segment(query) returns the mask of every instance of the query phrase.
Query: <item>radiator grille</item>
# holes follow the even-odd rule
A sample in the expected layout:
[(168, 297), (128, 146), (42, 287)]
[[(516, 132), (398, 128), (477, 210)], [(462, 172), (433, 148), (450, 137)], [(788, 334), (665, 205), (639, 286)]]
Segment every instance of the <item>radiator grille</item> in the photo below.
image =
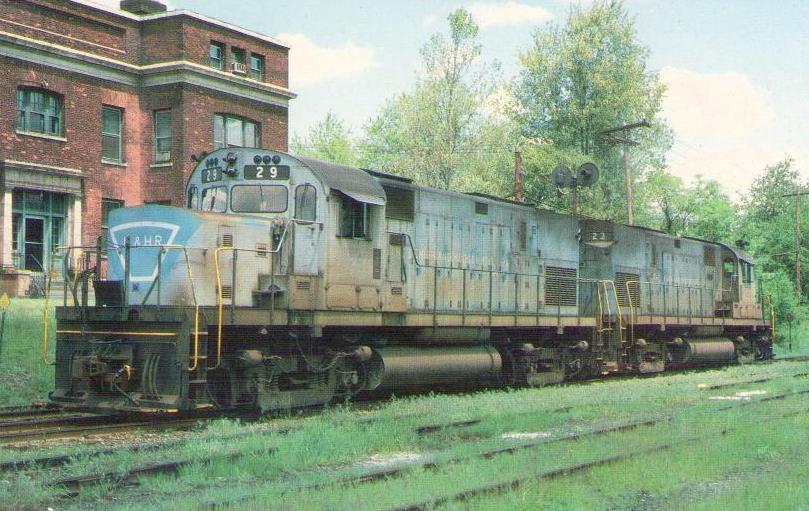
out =
[(301, 290), (309, 290), (311, 286), (311, 285), (310, 281), (296, 281), (296, 289)]
[[(640, 305), (639, 281), (639, 276), (636, 274), (616, 272), (615, 283), (619, 306), (627, 307), (631, 306), (636, 307)], [(627, 293), (627, 288), (628, 287), (629, 293)]]
[(259, 243), (257, 244), (256, 245), (256, 256), (259, 257), (266, 258), (268, 253), (268, 248), (267, 244), (263, 243)]
[(403, 294), (403, 291), (402, 287), (396, 286), (392, 286), (391, 289), (391, 295), (400, 296)]
[(577, 270), (568, 268), (556, 267), (546, 267), (545, 295), (545, 302), (547, 305), (560, 306), (577, 306)]
[(220, 246), (225, 247), (233, 247), (233, 235), (229, 233), (223, 233), (221, 237), (220, 244)]

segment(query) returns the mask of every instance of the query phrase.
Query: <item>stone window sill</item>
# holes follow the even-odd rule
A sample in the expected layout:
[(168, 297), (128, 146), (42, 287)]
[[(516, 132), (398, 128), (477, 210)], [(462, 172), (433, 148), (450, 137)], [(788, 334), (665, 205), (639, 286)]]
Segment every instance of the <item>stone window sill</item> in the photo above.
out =
[(161, 162), (157, 163), (153, 163), (149, 165), (150, 168), (155, 169), (166, 168), (173, 167), (173, 162)]
[(104, 159), (102, 157), (101, 163), (105, 165), (116, 166), (126, 168), (127, 164), (124, 162), (117, 161)]
[(62, 142), (67, 142), (67, 139), (64, 137), (43, 133), (26, 131), (16, 130), (16, 134), (24, 136), (27, 136), (39, 138), (55, 141)]

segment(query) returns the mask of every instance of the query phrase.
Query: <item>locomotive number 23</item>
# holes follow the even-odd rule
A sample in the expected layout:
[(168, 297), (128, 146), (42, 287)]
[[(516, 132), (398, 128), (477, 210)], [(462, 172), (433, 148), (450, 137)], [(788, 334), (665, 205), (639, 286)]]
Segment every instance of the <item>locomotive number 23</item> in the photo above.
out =
[(290, 170), (289, 166), (273, 165), (246, 165), (244, 168), (244, 179), (257, 180), (284, 180), (289, 179)]

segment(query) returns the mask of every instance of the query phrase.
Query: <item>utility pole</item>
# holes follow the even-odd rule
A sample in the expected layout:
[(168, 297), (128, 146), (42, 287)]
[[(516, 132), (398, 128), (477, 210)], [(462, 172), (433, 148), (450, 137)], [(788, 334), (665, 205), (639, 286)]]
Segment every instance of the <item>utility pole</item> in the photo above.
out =
[(798, 189), (796, 192), (782, 195), (782, 197), (795, 197), (796, 214), (795, 225), (795, 247), (796, 255), (795, 264), (796, 286), (796, 294), (797, 292), (799, 302), (802, 301), (801, 256), (800, 252), (801, 242), (801, 228), (800, 224), (801, 216), (801, 210), (800, 199), (802, 195), (809, 195), (809, 191), (802, 190)]
[(525, 202), (523, 182), (523, 171), (521, 151), (521, 147), (518, 145), (515, 146), (515, 167), (514, 171), (515, 199), (516, 202)]
[(630, 131), (634, 129), (643, 127), (647, 128), (651, 126), (649, 122), (645, 120), (640, 121), (611, 128), (601, 131), (601, 135), (609, 135), (620, 132), (623, 136), (614, 135), (609, 138), (608, 142), (622, 145), (622, 154), (625, 182), (627, 202), (627, 220), (629, 225), (634, 225), (633, 202), (633, 192), (631, 172), (629, 167), (628, 150), (628, 146), (640, 145), (638, 142), (629, 138)]

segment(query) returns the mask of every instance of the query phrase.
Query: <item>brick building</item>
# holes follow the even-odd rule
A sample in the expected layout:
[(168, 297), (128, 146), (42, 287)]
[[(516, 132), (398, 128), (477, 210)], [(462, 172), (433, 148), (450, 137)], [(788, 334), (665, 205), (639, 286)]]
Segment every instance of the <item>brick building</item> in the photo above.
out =
[(109, 9), (85, 0), (0, 0), (0, 282), (6, 290), (52, 264), (54, 246), (92, 245), (103, 230), (107, 211), (121, 206), (155, 202), (182, 205), (184, 184), (193, 167), (192, 155), (226, 146), (257, 146), (287, 150), (288, 102), (296, 96), (288, 90), (288, 47), (271, 38), (189, 11), (167, 11), (164, 5), (153, 0), (123, 0), (120, 10)]

